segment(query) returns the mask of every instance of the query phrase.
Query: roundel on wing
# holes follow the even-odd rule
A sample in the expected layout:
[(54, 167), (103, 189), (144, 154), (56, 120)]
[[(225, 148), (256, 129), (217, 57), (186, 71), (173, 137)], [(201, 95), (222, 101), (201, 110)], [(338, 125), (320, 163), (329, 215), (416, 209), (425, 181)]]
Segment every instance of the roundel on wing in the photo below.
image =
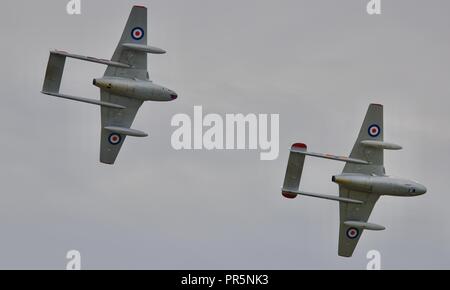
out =
[(370, 126), (369, 125), (368, 132), (369, 136), (373, 137), (374, 138), (379, 136), (381, 132), (381, 128), (378, 125), (374, 124)]
[(132, 28), (131, 35), (134, 40), (139, 40), (143, 38), (145, 34), (145, 33), (143, 29), (139, 27), (135, 27), (133, 30)]
[(118, 145), (121, 141), (122, 140), (121, 135), (113, 133), (113, 134), (110, 135), (108, 139), (109, 143), (113, 145)]
[(350, 239), (356, 239), (359, 235), (359, 230), (355, 228), (349, 228), (346, 233), (347, 237)]

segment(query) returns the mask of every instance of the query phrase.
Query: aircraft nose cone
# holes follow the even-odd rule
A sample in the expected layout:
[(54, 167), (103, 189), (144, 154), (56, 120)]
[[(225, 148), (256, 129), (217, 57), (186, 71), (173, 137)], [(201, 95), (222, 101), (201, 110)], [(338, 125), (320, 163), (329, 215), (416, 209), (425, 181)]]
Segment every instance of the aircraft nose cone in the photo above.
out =
[(427, 192), (427, 188), (425, 186), (421, 185), (419, 185), (417, 189), (417, 193), (421, 195), (426, 193)]

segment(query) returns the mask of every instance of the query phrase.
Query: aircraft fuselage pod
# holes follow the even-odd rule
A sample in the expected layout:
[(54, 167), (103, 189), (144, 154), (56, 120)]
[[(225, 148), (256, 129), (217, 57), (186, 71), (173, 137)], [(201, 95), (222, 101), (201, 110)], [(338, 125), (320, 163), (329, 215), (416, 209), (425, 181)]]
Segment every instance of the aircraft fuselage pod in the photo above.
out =
[(121, 96), (126, 97), (138, 99), (144, 101), (154, 101), (163, 102), (172, 101), (178, 98), (177, 94), (173, 91), (164, 87), (147, 80), (132, 79), (128, 78), (116, 77), (104, 77), (102, 78), (97, 78), (93, 80), (93, 85), (94, 85), (112, 94)]
[(409, 180), (384, 176), (371, 176), (360, 174), (340, 174), (332, 177), (333, 182), (347, 189), (361, 192), (377, 194), (378, 195), (401, 196), (417, 196), (425, 194), (427, 190), (426, 187), (416, 182)]

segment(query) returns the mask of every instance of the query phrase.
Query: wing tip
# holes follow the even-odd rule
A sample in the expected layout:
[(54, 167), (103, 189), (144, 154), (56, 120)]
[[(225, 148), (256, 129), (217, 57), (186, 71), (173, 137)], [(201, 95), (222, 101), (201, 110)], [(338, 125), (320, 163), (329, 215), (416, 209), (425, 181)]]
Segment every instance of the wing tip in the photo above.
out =
[(288, 199), (295, 199), (298, 195), (296, 194), (284, 191), (282, 191), (282, 196)]
[(303, 143), (296, 143), (292, 145), (291, 149), (305, 150), (307, 149), (307, 145)]
[(100, 163), (107, 165), (114, 165), (115, 162), (113, 161), (109, 161), (100, 159)]
[(353, 247), (346, 247), (340, 244), (339, 247), (338, 252), (338, 256), (345, 258), (351, 258), (353, 256), (356, 246), (356, 245)]
[(353, 253), (349, 254), (350, 253), (340, 253), (339, 251), (338, 256), (345, 258), (351, 258), (353, 255)]
[(383, 107), (383, 105), (379, 103), (371, 103), (370, 106), (381, 107)]
[(110, 156), (107, 154), (101, 149), (100, 159), (99, 157), (100, 164), (101, 163), (107, 165), (111, 165), (111, 166), (115, 164), (116, 159), (117, 155), (115, 156)]

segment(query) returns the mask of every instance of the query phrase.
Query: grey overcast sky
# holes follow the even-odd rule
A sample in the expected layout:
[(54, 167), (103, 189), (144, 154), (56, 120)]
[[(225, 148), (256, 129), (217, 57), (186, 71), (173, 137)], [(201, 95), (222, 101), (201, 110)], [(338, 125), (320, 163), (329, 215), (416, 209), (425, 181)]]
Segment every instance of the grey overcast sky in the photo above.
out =
[[(0, 5), (1, 64), (0, 73), (1, 86), (0, 127), (1, 137), (0, 268), (37, 269), (65, 269), (67, 251), (74, 249), (81, 251), (84, 269), (366, 269), (366, 252), (375, 248), (382, 253), (382, 267), (388, 269), (450, 268), (450, 194), (448, 181), (450, 168), (449, 94), (450, 60), (450, 1), (382, 0), (382, 16), (370, 16), (364, 11), (368, 0), (282, 0), (278, 1), (256, 0), (166, 0), (140, 1), (82, 0), (82, 16), (67, 16), (64, 0), (21, 1), (3, 0)], [(169, 54), (149, 56), (149, 69), (153, 80), (177, 91), (180, 99), (171, 103), (145, 103), (137, 116), (134, 127), (149, 132), (149, 139), (127, 139), (115, 166), (99, 164), (100, 113), (98, 107), (56, 99), (40, 94), (49, 51), (56, 48), (98, 57), (110, 58), (120, 37), (131, 8), (135, 3), (149, 6), (149, 44), (165, 48)], [(372, 102), (385, 104), (385, 140), (403, 144), (404, 151), (386, 153), (385, 163), (388, 174), (417, 180), (429, 187), (426, 195), (414, 198), (383, 197), (374, 209), (371, 221), (388, 227), (385, 232), (365, 232), (352, 259), (337, 257), (339, 212), (337, 203), (306, 198), (291, 201), (282, 198), (280, 192), (291, 142), (303, 141), (314, 151), (348, 154), (360, 128), (367, 106)], [(193, 114), (193, 105), (202, 105), (205, 113), (280, 113), (280, 157), (274, 161), (260, 161), (257, 151), (174, 151), (170, 144), (172, 116), (177, 113)], [(99, 90), (91, 85), (92, 79), (103, 75), (105, 66), (68, 60), (61, 92), (98, 99)], [(342, 170), (342, 164), (308, 158), (301, 185), (305, 190), (337, 194), (337, 186), (330, 181), (330, 176)]]

